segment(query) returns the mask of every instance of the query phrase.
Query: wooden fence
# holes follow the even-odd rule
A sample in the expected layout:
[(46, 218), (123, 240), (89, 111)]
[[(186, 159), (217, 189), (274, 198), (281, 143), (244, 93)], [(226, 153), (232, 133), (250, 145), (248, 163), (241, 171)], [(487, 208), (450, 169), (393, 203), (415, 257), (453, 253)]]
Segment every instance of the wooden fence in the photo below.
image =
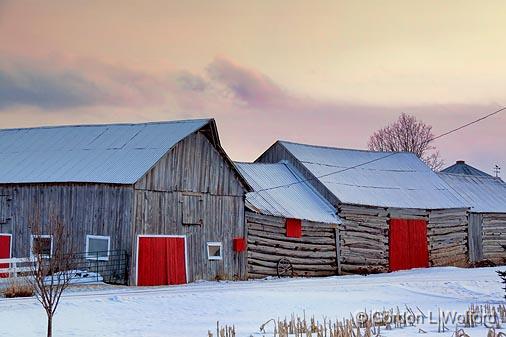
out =
[(36, 262), (32, 259), (28, 258), (10, 258), (8, 259), (0, 259), (0, 279), (15, 278), (19, 277), (22, 275), (24, 276), (32, 272), (34, 269), (33, 264)]

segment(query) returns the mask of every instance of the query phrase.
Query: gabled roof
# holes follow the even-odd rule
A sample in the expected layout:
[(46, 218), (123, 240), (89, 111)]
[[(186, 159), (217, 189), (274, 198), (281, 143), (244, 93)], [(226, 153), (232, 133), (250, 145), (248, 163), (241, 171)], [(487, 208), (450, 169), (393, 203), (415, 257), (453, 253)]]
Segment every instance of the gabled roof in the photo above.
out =
[(313, 187), (309, 185), (295, 169), (287, 163), (264, 164), (260, 163), (235, 163), (239, 170), (255, 191), (246, 194), (246, 203), (251, 209), (263, 214), (283, 217), (300, 219), (326, 223), (340, 224), (341, 220), (337, 217), (335, 208), (330, 205)]
[(44, 127), (0, 130), (0, 184), (17, 183), (52, 183), (75, 182), (125, 184), (133, 184), (155, 165), (158, 160), (180, 141), (201, 129), (232, 166), (234, 165), (222, 150), (213, 119), (190, 120), (129, 124), (85, 125)]
[(492, 176), (465, 163), (465, 161), (460, 160), (455, 163), (455, 164), (444, 169), (441, 172), (445, 173), (456, 174), (472, 175), (477, 176), (492, 177)]
[[(289, 151), (296, 159), (300, 163), (343, 204), (349, 204), (373, 206), (403, 208), (432, 209), (457, 208), (468, 208), (465, 204), (449, 191), (449, 186), (423, 162), (412, 153), (375, 152), (371, 151), (333, 148), (280, 141), (279, 143)], [(365, 165), (354, 167), (367, 162), (371, 162)]]
[(440, 172), (439, 175), (452, 189), (456, 195), (471, 206), (471, 211), (478, 213), (506, 213), (506, 184), (501, 179), (490, 176), (475, 175), (453, 174)]

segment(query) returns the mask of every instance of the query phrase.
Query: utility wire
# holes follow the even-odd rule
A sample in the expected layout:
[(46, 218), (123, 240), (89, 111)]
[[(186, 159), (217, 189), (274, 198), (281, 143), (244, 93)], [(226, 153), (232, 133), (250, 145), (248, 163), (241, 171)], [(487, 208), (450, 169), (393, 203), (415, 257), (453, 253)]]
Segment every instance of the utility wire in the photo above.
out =
[[(393, 152), (384, 156), (373, 159), (344, 169), (328, 173), (323, 175), (301, 180), (296, 182), (291, 183), (258, 190), (251, 193), (258, 193), (272, 190), (280, 188), (287, 188), (297, 184), (306, 182), (318, 179), (327, 177), (332, 175), (337, 174), (350, 170), (373, 163), (374, 162), (390, 157), (399, 153), (400, 152)], [(431, 138), (428, 142), (429, 143), (446, 136), (461, 130), (467, 127), (482, 121), (499, 113), (506, 110), (506, 105), (504, 107), (470, 122)]]

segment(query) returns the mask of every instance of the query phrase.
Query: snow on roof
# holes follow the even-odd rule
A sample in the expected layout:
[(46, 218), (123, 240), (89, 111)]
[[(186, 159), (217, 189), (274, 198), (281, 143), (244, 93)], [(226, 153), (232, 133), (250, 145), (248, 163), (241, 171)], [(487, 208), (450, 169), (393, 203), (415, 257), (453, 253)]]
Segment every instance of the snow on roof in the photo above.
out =
[(471, 211), (478, 213), (506, 213), (506, 184), (499, 178), (483, 176), (457, 174), (439, 173), (439, 176), (452, 188), (456, 195), (462, 199), (465, 202), (471, 205)]
[[(249, 184), (253, 187), (254, 192), (247, 193), (246, 202), (263, 214), (270, 215), (307, 220), (326, 223), (340, 224), (341, 222), (336, 214), (336, 210), (311, 186), (306, 182), (304, 182), (302, 177), (293, 167), (286, 163), (265, 164), (257, 163), (236, 163), (236, 165)], [(262, 191), (261, 190), (288, 184), (294, 185)]]
[(460, 160), (455, 163), (455, 164), (444, 169), (440, 172), (446, 173), (457, 174), (474, 175), (479, 176), (492, 177), (492, 176), (465, 163), (465, 161)]
[(191, 120), (134, 124), (86, 125), (29, 128), (21, 129), (0, 129), (0, 183), (34, 183), (79, 182), (132, 184), (139, 180), (165, 153), (181, 140), (208, 124), (212, 120), (205, 119), (201, 120)]
[[(281, 144), (316, 177), (322, 177), (318, 180), (343, 203), (350, 204), (386, 207), (428, 209), (463, 208), (468, 207), (451, 192), (449, 186), (423, 162), (412, 153), (401, 152), (392, 154), (392, 152), (381, 152), (334, 148), (300, 144), (282, 141)], [(368, 164), (354, 168), (354, 166), (373, 160), (377, 160)], [(330, 174), (345, 169), (347, 170), (336, 174)]]

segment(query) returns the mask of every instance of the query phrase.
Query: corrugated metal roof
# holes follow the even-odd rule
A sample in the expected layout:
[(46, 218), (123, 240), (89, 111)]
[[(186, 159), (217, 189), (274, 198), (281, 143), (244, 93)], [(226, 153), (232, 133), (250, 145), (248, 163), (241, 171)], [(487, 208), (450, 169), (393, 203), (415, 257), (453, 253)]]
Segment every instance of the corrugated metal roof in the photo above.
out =
[(82, 125), (0, 130), (0, 183), (35, 183), (80, 182), (132, 184), (139, 180), (164, 154), (185, 137), (200, 129), (210, 122), (209, 118), (199, 120), (191, 120), (134, 124)]
[(479, 176), (492, 177), (492, 176), (467, 164), (463, 161), (458, 160), (455, 164), (444, 169), (441, 172), (445, 173), (456, 174), (472, 175)]
[(439, 176), (452, 188), (456, 195), (462, 199), (466, 203), (471, 204), (471, 212), (482, 213), (506, 213), (506, 184), (499, 178), (471, 175), (463, 175), (443, 173), (439, 173)]
[[(316, 177), (321, 177), (334, 172), (346, 169), (346, 171), (324, 177), (319, 179), (342, 203), (362, 205), (388, 207), (430, 209), (457, 208), (467, 208), (467, 206), (452, 193), (448, 185), (424, 163), (412, 153), (399, 153), (383, 158), (392, 153), (360, 150), (343, 149), (317, 146), (285, 142), (280, 143), (290, 152)], [(353, 168), (356, 166), (372, 160), (377, 160), (366, 165)]]
[[(251, 163), (235, 163), (239, 170), (248, 182), (253, 188), (254, 192), (247, 193), (246, 201), (254, 208), (259, 210), (262, 214), (308, 220), (318, 222), (340, 224), (341, 222), (336, 214), (336, 210), (311, 186), (306, 182), (300, 182), (304, 179), (293, 167), (286, 163), (267, 164)], [(288, 187), (278, 188), (263, 191), (261, 190), (288, 184), (294, 184)]]

